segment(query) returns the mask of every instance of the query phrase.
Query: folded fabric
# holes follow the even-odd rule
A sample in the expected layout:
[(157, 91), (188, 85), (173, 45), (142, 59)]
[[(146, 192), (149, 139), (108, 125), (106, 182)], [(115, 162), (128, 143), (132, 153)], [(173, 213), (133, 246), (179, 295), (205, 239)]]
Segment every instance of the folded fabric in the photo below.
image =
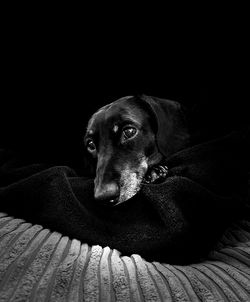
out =
[(93, 180), (76, 174), (74, 170), (68, 167), (58, 166), (49, 168), (42, 165), (23, 166), (15, 167), (14, 163), (10, 167), (6, 153), (2, 151), (0, 178), (2, 182), (0, 190), (0, 210), (16, 217), (24, 219), (28, 222), (41, 224), (42, 226), (80, 240), (90, 245), (108, 246), (118, 250), (124, 255), (139, 254), (149, 260), (157, 261), (162, 260), (172, 263), (179, 264), (197, 261), (206, 256), (231, 222), (241, 217), (249, 218), (249, 211), (246, 211), (247, 195), (247, 163), (248, 159), (247, 143), (247, 134), (233, 133), (230, 135), (181, 150), (167, 159), (167, 165), (169, 169), (169, 175), (164, 183), (158, 184), (145, 185), (135, 197), (117, 207), (103, 207), (93, 199)]

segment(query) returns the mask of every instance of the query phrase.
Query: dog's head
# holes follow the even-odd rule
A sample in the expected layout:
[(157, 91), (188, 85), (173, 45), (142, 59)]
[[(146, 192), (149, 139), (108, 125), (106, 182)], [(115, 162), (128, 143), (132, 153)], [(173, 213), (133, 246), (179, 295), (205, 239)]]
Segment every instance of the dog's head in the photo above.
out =
[(99, 109), (91, 118), (88, 124), (84, 141), (87, 151), (94, 160), (96, 172), (95, 181), (95, 190), (94, 195), (96, 200), (106, 201), (110, 204), (117, 205), (131, 198), (139, 191), (144, 178), (146, 174), (151, 167), (160, 163), (164, 157), (165, 158), (185, 145), (187, 138), (187, 133), (184, 129), (183, 125), (180, 121), (180, 108), (178, 103), (171, 101), (153, 98), (146, 96), (138, 97), (125, 97), (118, 100)]

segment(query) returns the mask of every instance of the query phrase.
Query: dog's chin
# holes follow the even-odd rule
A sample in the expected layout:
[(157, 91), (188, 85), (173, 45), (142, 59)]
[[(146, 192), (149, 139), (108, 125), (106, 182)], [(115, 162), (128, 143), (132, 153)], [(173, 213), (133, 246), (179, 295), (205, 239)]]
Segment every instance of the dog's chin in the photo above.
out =
[(121, 188), (120, 196), (115, 199), (111, 200), (110, 199), (110, 204), (114, 206), (117, 206), (126, 202), (133, 198), (140, 190), (141, 189), (142, 181), (140, 181), (139, 183), (138, 181), (138, 186), (134, 187), (132, 185), (130, 189), (126, 191)]

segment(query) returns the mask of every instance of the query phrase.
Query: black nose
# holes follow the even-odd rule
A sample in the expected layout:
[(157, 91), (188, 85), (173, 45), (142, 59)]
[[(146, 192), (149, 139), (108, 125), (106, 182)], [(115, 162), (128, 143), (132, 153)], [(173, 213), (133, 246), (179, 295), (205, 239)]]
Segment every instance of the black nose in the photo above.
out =
[(103, 185), (95, 187), (95, 192), (94, 196), (96, 200), (105, 201), (109, 201), (112, 203), (118, 196), (119, 198), (119, 189), (118, 185), (114, 182)]

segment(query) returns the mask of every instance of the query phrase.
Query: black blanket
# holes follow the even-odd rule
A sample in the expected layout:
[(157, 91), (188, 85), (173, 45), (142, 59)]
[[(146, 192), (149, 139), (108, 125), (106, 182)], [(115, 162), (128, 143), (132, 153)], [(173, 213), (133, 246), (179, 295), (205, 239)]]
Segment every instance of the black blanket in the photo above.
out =
[(93, 197), (93, 180), (83, 176), (78, 176), (72, 168), (66, 166), (26, 165), (21, 161), (15, 161), (11, 155), (5, 149), (0, 152), (0, 211), (26, 220), (33, 223), (37, 223), (89, 244), (96, 244), (117, 249), (124, 255), (137, 253), (143, 256), (148, 260), (164, 260), (169, 262), (182, 263), (199, 260), (211, 249), (228, 225), (233, 221), (242, 216), (250, 216), (246, 206), (247, 200), (247, 179), (249, 150), (247, 142), (249, 138), (247, 133), (235, 132), (229, 135), (193, 146), (178, 152), (168, 158), (169, 175), (165, 182), (161, 184), (144, 185), (137, 195), (123, 204), (114, 208), (102, 206), (96, 203)]

